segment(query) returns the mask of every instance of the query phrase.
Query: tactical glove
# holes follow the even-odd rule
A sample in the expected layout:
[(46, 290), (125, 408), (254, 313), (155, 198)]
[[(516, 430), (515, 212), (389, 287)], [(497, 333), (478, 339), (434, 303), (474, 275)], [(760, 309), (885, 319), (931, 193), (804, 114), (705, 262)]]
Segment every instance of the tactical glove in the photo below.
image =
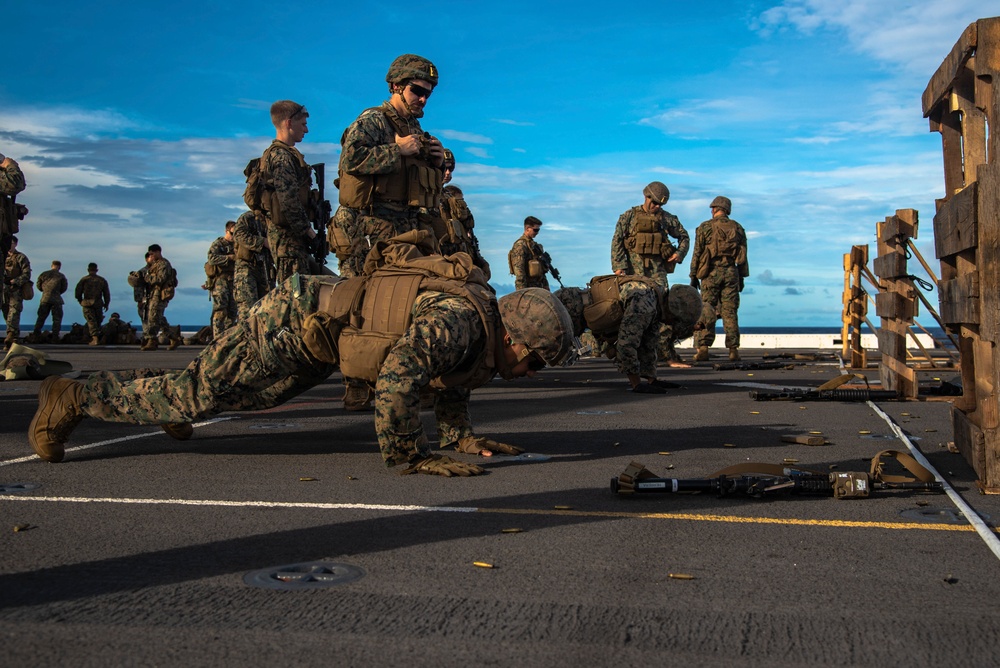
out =
[(468, 436), (459, 440), (456, 446), (456, 451), (468, 454), (478, 454), (484, 456), (491, 456), (495, 453), (514, 455), (522, 453), (523, 449), (515, 446), (499, 442), (483, 437)]
[(700, 282), (698, 278), (692, 277), (690, 281), (690, 285), (696, 289), (700, 289)]
[(635, 393), (648, 394), (666, 394), (666, 389), (658, 386), (646, 383), (648, 384), (639, 384), (631, 390)]
[(458, 461), (442, 455), (433, 455), (426, 458), (415, 460), (410, 465), (402, 474), (420, 473), (424, 474), (439, 475), (447, 477), (457, 476), (466, 477), (484, 473), (484, 468)]

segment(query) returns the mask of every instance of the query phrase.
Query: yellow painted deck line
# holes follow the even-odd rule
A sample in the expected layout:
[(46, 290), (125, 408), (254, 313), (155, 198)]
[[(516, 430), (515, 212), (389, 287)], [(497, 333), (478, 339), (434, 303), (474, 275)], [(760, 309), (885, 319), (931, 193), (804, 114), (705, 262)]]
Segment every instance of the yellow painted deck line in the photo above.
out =
[(172, 505), (177, 506), (279, 508), (331, 510), (354, 510), (407, 512), (479, 513), (513, 515), (533, 515), (557, 517), (580, 517), (714, 522), (738, 524), (762, 524), (840, 528), (870, 528), (875, 529), (974, 532), (973, 526), (909, 522), (883, 522), (789, 518), (754, 517), (696, 513), (667, 513), (510, 508), (494, 508), (389, 504), (297, 502), (188, 499), (123, 498), (107, 497), (56, 497), (17, 495), (0, 495), (0, 501), (73, 503), (107, 503), (133, 505)]

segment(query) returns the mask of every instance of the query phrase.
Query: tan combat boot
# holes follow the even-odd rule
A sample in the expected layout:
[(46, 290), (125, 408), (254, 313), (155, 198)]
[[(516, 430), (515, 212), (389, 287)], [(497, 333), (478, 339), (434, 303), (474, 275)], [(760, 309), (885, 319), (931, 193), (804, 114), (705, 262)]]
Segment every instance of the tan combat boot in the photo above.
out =
[(693, 359), (698, 362), (703, 361), (709, 361), (709, 352), (707, 346), (699, 346), (696, 354)]
[(99, 345), (99, 339), (97, 336), (93, 336), (88, 344), (90, 346), (95, 346)]
[(81, 410), (83, 384), (56, 376), (50, 376), (44, 380), (40, 387), (38, 408), (29, 426), (28, 438), (35, 452), (43, 460), (55, 463), (62, 461), (65, 453), (64, 445), (72, 431), (86, 415)]
[(193, 434), (193, 427), (191, 423), (185, 422), (173, 423), (162, 424), (161, 427), (165, 433), (177, 440), (184, 441), (190, 439)]
[(171, 338), (170, 342), (167, 349), (171, 351), (174, 350), (180, 346), (183, 340), (179, 337)]
[(738, 348), (734, 347), (729, 349), (729, 361), (740, 361), (740, 357)]
[(143, 343), (140, 349), (142, 351), (146, 351), (157, 350), (158, 346), (158, 342), (156, 338), (147, 338)]

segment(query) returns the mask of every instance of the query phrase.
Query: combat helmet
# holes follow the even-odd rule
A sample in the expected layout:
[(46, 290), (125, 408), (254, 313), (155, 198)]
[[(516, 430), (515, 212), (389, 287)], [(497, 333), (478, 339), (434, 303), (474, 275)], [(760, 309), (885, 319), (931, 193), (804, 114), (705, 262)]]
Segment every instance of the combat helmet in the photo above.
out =
[(498, 300), (500, 316), (513, 343), (519, 343), (536, 353), (550, 366), (567, 366), (576, 360), (578, 349), (573, 332), (573, 324), (564, 305), (547, 290), (540, 288), (525, 288), (504, 296)]
[(669, 200), (670, 194), (669, 190), (666, 185), (659, 181), (655, 181), (650, 183), (644, 188), (643, 193), (645, 196), (649, 196), (654, 202), (662, 206), (664, 204)]
[(412, 54), (405, 54), (396, 58), (390, 66), (386, 76), (386, 82), (390, 84), (397, 84), (412, 79), (417, 79), (429, 82), (436, 87), (438, 83), (438, 70), (428, 59)]
[(584, 316), (584, 302), (583, 295), (585, 291), (579, 288), (571, 287), (560, 289), (552, 293), (563, 305), (569, 314), (573, 327), (574, 335), (578, 337), (582, 335), (586, 328), (586, 320)]
[(728, 216), (732, 210), (732, 204), (729, 198), (722, 196), (716, 196), (710, 204), (710, 208), (720, 208)]
[(698, 290), (688, 284), (675, 284), (669, 288), (667, 300), (668, 310), (667, 318), (673, 329), (673, 336), (675, 340), (682, 340), (693, 336), (695, 325), (700, 317), (702, 309), (702, 301)]

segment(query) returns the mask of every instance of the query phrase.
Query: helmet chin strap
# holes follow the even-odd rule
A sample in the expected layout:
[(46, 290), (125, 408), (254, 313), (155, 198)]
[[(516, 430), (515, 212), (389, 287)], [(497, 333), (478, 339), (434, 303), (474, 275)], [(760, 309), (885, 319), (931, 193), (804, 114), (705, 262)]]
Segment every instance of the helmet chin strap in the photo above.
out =
[(422, 109), (415, 109), (406, 100), (404, 92), (406, 84), (393, 84), (393, 93), (398, 94), (403, 105), (409, 114), (410, 118), (418, 119), (424, 116), (424, 112)]

